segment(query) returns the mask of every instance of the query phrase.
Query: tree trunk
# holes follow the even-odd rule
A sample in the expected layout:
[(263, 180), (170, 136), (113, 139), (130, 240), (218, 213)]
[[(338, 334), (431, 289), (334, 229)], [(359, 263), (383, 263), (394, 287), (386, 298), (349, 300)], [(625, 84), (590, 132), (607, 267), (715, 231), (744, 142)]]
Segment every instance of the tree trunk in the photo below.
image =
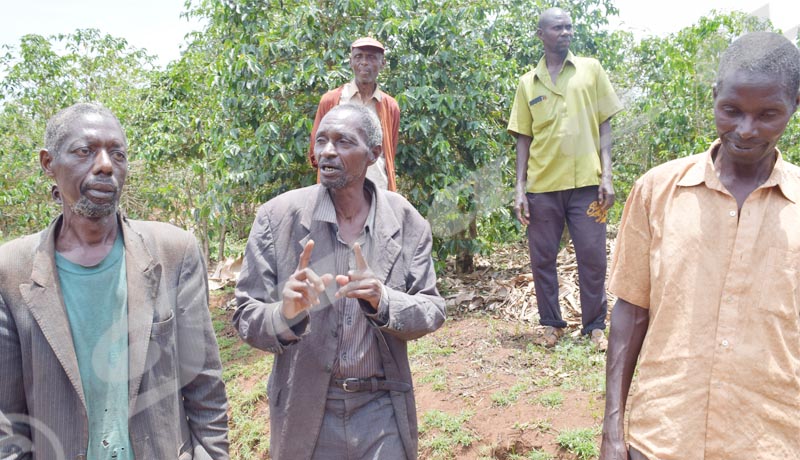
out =
[(470, 223), (468, 228), (457, 235), (461, 238), (458, 238), (467, 243), (460, 248), (458, 253), (456, 256), (456, 271), (460, 274), (472, 273), (474, 270), (474, 259), (471, 247), (471, 242), (477, 238), (477, 226), (476, 219), (473, 219)]

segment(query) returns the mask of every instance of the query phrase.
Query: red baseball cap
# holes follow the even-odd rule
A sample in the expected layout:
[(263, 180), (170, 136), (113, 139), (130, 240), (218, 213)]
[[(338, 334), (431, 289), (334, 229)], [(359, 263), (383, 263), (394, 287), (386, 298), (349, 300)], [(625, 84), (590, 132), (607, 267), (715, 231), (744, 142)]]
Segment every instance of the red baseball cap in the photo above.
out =
[(380, 42), (373, 38), (369, 37), (361, 37), (354, 41), (351, 46), (351, 49), (366, 47), (378, 48), (382, 51), (385, 51), (384, 46)]

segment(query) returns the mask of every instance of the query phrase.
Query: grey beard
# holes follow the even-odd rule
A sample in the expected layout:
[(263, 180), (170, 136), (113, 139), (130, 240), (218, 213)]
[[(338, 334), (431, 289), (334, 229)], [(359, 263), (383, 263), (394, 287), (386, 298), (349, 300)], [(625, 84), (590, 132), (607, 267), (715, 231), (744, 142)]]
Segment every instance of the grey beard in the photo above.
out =
[(103, 204), (98, 204), (93, 202), (84, 196), (81, 196), (78, 200), (72, 207), (73, 214), (88, 218), (99, 218), (106, 217), (115, 213), (118, 205), (118, 199), (116, 199), (112, 202)]
[(337, 190), (343, 188), (347, 183), (347, 177), (341, 177), (335, 179), (337, 180), (322, 182), (323, 186), (330, 190)]

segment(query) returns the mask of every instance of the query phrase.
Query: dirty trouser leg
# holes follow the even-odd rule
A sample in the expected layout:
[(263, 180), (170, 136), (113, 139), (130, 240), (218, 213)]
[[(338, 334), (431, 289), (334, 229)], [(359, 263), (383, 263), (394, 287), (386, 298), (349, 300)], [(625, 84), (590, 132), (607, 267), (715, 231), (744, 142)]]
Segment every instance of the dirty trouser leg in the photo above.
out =
[(565, 209), (562, 196), (565, 192), (549, 192), (545, 193), (527, 193), (530, 217), (527, 232), (531, 266), (541, 325), (563, 328), (568, 324), (562, 319), (559, 303), (558, 280), (556, 261), (560, 242), (565, 222)]
[(570, 235), (574, 245), (578, 269), (582, 318), (582, 334), (588, 334), (595, 329), (605, 329), (605, 322), (607, 311), (607, 303), (605, 283), (607, 265), (606, 250), (606, 228), (605, 215), (600, 209), (597, 199), (598, 187), (592, 186), (570, 190), (566, 215), (566, 219)]

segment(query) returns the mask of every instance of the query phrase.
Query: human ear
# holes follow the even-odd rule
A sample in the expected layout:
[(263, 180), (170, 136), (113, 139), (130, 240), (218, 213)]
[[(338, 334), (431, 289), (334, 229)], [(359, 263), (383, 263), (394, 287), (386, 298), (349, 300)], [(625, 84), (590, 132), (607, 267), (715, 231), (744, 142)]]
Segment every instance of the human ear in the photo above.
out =
[(382, 145), (378, 145), (373, 147), (370, 150), (371, 156), (370, 154), (369, 164), (371, 165), (375, 163), (382, 153)]
[(44, 173), (49, 177), (54, 177), (54, 173), (52, 170), (53, 155), (51, 155), (49, 151), (45, 149), (41, 149), (39, 153), (39, 157), (40, 165)]

